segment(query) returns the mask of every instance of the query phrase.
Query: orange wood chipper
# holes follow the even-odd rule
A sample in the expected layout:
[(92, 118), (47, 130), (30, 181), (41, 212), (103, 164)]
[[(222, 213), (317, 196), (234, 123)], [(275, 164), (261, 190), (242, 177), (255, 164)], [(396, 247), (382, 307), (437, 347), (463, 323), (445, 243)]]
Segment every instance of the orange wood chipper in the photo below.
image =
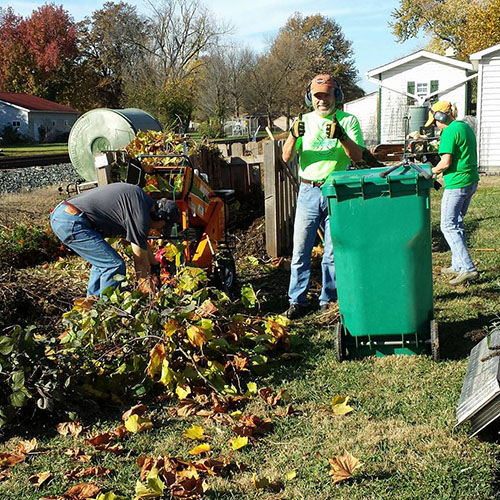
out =
[[(166, 273), (174, 274), (179, 266), (189, 263), (205, 270), (214, 278), (215, 284), (227, 293), (232, 293), (235, 285), (236, 275), (235, 262), (229, 246), (227, 230), (233, 218), (235, 201), (234, 190), (228, 189), (213, 190), (209, 185), (207, 176), (194, 168), (186, 151), (182, 154), (139, 155), (132, 159), (125, 150), (106, 151), (95, 157), (98, 185), (119, 181), (131, 183), (140, 186), (154, 198), (168, 198), (174, 201), (178, 207), (181, 215), (180, 227), (174, 226), (169, 234), (150, 237), (160, 241), (160, 251), (155, 254)], [(169, 244), (176, 243), (181, 249), (182, 259), (169, 260), (164, 243), (165, 239)]]

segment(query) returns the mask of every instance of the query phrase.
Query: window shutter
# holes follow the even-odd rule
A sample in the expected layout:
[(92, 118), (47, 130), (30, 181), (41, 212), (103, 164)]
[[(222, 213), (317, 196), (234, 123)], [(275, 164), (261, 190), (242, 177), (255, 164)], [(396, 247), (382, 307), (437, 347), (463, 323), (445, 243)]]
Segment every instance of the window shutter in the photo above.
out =
[[(438, 90), (439, 88), (439, 81), (437, 80), (431, 80), (430, 85), (430, 93), (432, 93)], [(436, 94), (435, 96), (431, 97), (430, 101), (432, 105), (433, 104), (438, 101), (438, 95)]]
[[(413, 94), (415, 93), (415, 82), (413, 81), (408, 81), (407, 84), (407, 92)], [(407, 100), (407, 104), (409, 105), (413, 105), (415, 103), (415, 99), (413, 99), (408, 96)]]

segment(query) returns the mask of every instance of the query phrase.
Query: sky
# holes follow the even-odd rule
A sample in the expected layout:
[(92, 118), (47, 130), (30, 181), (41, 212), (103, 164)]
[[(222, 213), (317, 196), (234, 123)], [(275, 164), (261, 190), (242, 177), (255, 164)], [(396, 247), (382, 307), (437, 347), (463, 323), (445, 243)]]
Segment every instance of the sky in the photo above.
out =
[[(397, 42), (388, 25), (391, 20), (391, 12), (399, 6), (399, 0), (328, 0), (305, 1), (301, 0), (198, 0), (205, 6), (221, 21), (228, 23), (233, 27), (231, 38), (236, 42), (260, 52), (266, 49), (269, 41), (296, 11), (305, 16), (319, 13), (335, 20), (341, 27), (346, 38), (352, 42), (355, 64), (359, 77), (358, 85), (368, 93), (378, 90), (377, 86), (369, 82), (365, 76), (366, 72), (405, 56), (424, 47), (426, 42), (423, 38), (411, 40), (402, 44)], [(101, 8), (105, 0), (51, 0), (57, 5), (61, 5), (78, 21)], [(46, 1), (0, 0), (0, 7), (11, 6), (17, 15), (28, 16)], [(138, 12), (148, 14), (147, 7), (143, 0), (123, 0), (137, 7)]]

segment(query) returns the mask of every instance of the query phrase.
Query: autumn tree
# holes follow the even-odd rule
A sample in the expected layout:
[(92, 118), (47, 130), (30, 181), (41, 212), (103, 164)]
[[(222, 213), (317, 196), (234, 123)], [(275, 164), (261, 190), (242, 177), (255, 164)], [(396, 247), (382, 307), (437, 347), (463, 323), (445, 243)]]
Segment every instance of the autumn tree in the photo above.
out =
[(25, 19), (15, 15), (11, 8), (4, 9), (1, 13), (0, 24), (1, 57), (0, 62), (0, 84), (5, 91), (24, 92), (60, 102), (71, 104), (71, 88), (74, 77), (74, 70), (78, 56), (77, 37), (77, 26), (69, 14), (63, 7), (52, 4), (46, 4), (33, 11), (31, 17)]
[(340, 26), (335, 20), (319, 14), (304, 16), (299, 13), (294, 13), (280, 31), (280, 36), (289, 35), (295, 37), (302, 42), (306, 57), (307, 63), (304, 69), (305, 76), (302, 82), (304, 89), (306, 83), (316, 74), (324, 73), (329, 74), (338, 79), (341, 84), (346, 100), (351, 100), (364, 95), (363, 90), (357, 85), (358, 73), (355, 65), (352, 42), (346, 38)]
[(91, 16), (80, 23), (79, 37), (81, 57), (89, 85), (93, 89), (92, 101), (87, 107), (101, 107), (120, 108), (124, 103), (124, 80), (129, 75), (133, 78), (134, 68), (142, 62), (142, 48), (147, 34), (148, 24), (137, 12), (135, 7), (123, 2), (116, 3), (106, 2), (101, 9), (94, 11)]
[(422, 31), (429, 39), (428, 49), (443, 54), (448, 47), (453, 48), (460, 59), (467, 60), (470, 54), (496, 44), (500, 42), (500, 0), (423, 0), (416, 2), (409, 0), (400, 0), (399, 7), (393, 11), (391, 15), (394, 21), (389, 24), (398, 41), (403, 42), (411, 38), (417, 37)]

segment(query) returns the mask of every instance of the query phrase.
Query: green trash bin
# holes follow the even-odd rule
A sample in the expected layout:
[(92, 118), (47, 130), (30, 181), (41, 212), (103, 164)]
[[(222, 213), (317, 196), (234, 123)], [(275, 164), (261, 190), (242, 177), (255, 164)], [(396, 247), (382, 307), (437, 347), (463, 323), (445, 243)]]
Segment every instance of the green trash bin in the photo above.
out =
[(388, 354), (416, 354), (431, 353), (436, 360), (438, 355), (437, 325), (433, 319), (433, 294), (430, 213), (430, 189), (433, 184), (429, 165), (416, 165), (407, 162), (391, 169), (389, 175), (380, 176), (390, 171), (384, 168), (335, 172), (329, 176), (322, 189), (323, 195), (327, 197), (335, 262), (340, 319), (335, 328), (334, 334), (337, 358), (360, 357), (371, 355), (384, 356)]

